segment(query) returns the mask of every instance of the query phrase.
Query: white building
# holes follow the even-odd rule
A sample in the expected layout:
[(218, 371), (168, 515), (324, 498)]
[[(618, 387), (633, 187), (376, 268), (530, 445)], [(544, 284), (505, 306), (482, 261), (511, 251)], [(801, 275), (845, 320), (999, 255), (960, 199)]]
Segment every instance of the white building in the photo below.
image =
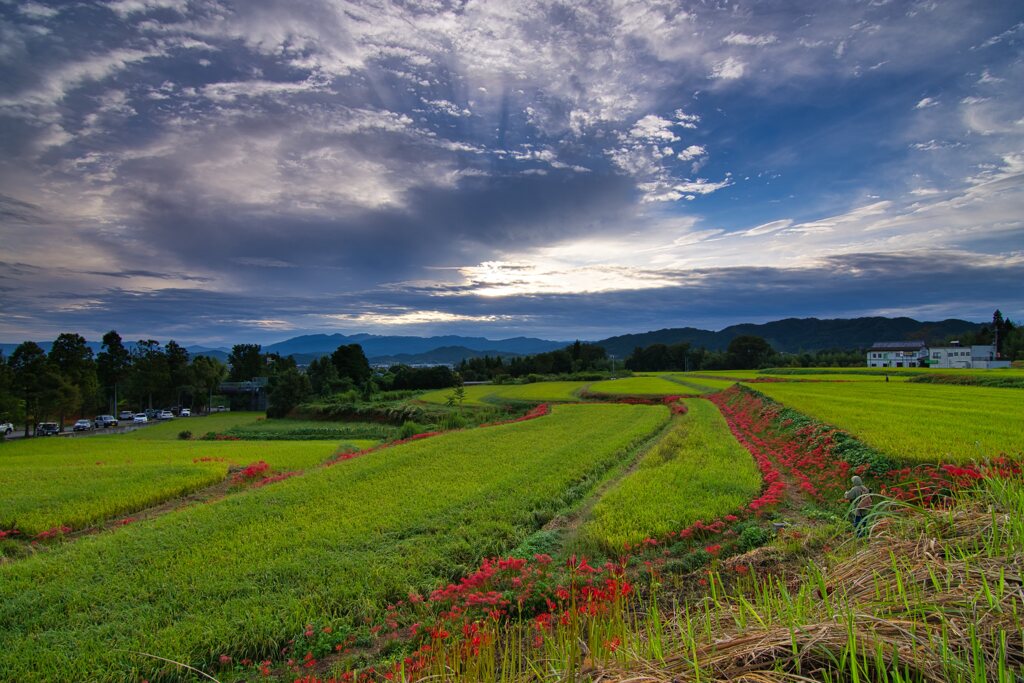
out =
[(877, 342), (867, 351), (867, 361), (868, 367), (892, 367), (896, 368), (909, 367), (919, 367), (925, 365), (928, 358), (928, 350), (924, 341), (911, 341), (909, 342)]
[(1006, 368), (1010, 367), (1010, 361), (996, 359), (995, 345), (978, 345), (967, 347), (962, 347), (956, 344), (943, 347), (930, 347), (929, 352), (928, 365), (932, 368), (981, 369)]
[(963, 347), (954, 341), (949, 346), (927, 347), (923, 341), (910, 342), (877, 342), (867, 352), (867, 367), (888, 367), (892, 368), (923, 367), (954, 369), (990, 369), (1011, 367), (1010, 361), (996, 359), (995, 345), (982, 345)]

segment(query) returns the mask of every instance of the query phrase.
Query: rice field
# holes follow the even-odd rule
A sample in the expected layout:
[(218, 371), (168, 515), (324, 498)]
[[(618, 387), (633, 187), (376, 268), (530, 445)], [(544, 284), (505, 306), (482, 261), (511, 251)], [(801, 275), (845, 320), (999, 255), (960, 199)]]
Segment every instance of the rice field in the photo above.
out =
[(275, 471), (292, 471), (313, 467), (330, 458), (339, 449), (336, 441), (268, 442), (216, 441), (148, 441), (144, 443), (119, 435), (69, 439), (33, 439), (6, 444), (0, 451), (0, 529), (18, 528), (22, 533), (31, 535), (62, 526), (79, 529), (122, 514), (131, 513), (216, 483), (225, 478), (229, 465), (246, 465), (263, 460)]
[(661, 396), (676, 395), (694, 392), (679, 384), (659, 377), (645, 376), (636, 376), (620, 379), (600, 381), (590, 384), (587, 390), (590, 394), (613, 396)]
[[(575, 402), (580, 400), (576, 393), (586, 386), (586, 382), (557, 381), (522, 384), (494, 385), (465, 385), (465, 399), (462, 405), (488, 406), (507, 402)], [(429, 392), (418, 396), (417, 400), (428, 403), (445, 405), (455, 389), (449, 388)]]
[(579, 535), (583, 541), (608, 551), (618, 551), (626, 544), (635, 544), (649, 537), (658, 537), (687, 527), (697, 520), (710, 521), (740, 510), (760, 492), (761, 477), (751, 456), (733, 437), (725, 420), (713, 404), (704, 399), (684, 399), (689, 412), (678, 417), (670, 432), (646, 453), (636, 469), (597, 502)]
[(508, 551), (557, 512), (586, 495), (603, 473), (629, 456), (632, 446), (665, 424), (669, 410), (663, 406), (557, 405), (549, 416), (520, 423), (456, 432), (391, 448), (274, 484), (79, 540), (0, 567), (0, 669), (9, 680), (137, 681), (142, 678), (181, 676), (171, 665), (133, 653), (144, 652), (210, 670), (222, 656), (257, 659), (278, 654), (281, 643), (311, 624), (344, 633), (381, 612), (384, 604), (466, 574), (481, 558)]
[(1024, 452), (1024, 402), (1019, 389), (1008, 389), (894, 382), (766, 383), (750, 385), (754, 389), (796, 410), (846, 430), (869, 445), (885, 453), (910, 462), (957, 462), (981, 459), (1005, 453), (1012, 455)]

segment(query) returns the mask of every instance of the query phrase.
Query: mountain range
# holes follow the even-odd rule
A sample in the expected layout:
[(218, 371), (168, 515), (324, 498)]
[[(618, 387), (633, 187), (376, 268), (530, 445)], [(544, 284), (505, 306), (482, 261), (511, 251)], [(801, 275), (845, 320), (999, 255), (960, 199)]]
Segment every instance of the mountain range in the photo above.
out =
[[(863, 349), (878, 341), (905, 341), (922, 339), (927, 342), (938, 342), (978, 330), (983, 324), (957, 319), (928, 322), (920, 322), (910, 318), (861, 317), (852, 319), (789, 318), (762, 324), (738, 324), (714, 331), (690, 327), (665, 329), (617, 336), (593, 342), (605, 348), (610, 354), (622, 360), (635, 349), (657, 343), (675, 344), (684, 342), (714, 350), (724, 350), (735, 337), (746, 334), (763, 337), (778, 351), (793, 353), (826, 349)], [(456, 364), (462, 359), (487, 355), (507, 357), (539, 353), (565, 347), (572, 342), (520, 337), (499, 340), (451, 335), (426, 337), (361, 334), (315, 334), (296, 337), (262, 347), (264, 352), (275, 352), (283, 356), (293, 355), (300, 365), (332, 352), (340, 345), (359, 344), (373, 364)], [(208, 355), (226, 362), (230, 349), (194, 345), (186, 347), (191, 355)], [(0, 343), (0, 351), (8, 357), (18, 344)], [(95, 353), (100, 350), (100, 342), (88, 342)], [(52, 342), (39, 342), (42, 348), (48, 352)], [(128, 349), (135, 345), (126, 341)]]

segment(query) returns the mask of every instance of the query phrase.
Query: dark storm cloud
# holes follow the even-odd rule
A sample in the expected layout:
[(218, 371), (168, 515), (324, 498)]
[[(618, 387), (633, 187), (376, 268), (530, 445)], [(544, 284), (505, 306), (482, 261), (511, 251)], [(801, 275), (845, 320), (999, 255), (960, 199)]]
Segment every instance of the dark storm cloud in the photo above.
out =
[[(24, 317), (0, 321), (0, 335), (71, 326), (124, 327), (197, 340), (329, 328), (494, 330), (572, 336), (575, 329), (625, 329), (813, 313), (825, 315), (929, 305), (967, 314), (989, 284), (1018, 269), (1022, 175), (1020, 95), (1011, 85), (1024, 78), (1018, 31), (1022, 9), (1003, 3), (770, 3), (687, 6), (664, 0), (391, 4), (255, 1), (114, 0), (104, 3), (0, 4), (0, 241), (4, 288), (16, 293)], [(892, 303), (875, 280), (900, 281), (901, 300)], [(944, 250), (944, 261), (915, 260), (924, 251)]]

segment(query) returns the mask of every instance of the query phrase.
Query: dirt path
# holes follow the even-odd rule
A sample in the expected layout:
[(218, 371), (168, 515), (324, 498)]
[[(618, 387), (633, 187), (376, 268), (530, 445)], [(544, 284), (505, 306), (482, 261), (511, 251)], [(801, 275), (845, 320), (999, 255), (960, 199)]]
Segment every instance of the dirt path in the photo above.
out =
[(594, 491), (576, 507), (555, 517), (542, 527), (541, 531), (561, 533), (560, 546), (563, 549), (572, 547), (580, 527), (588, 519), (593, 508), (606, 493), (635, 471), (646, 454), (655, 446), (673, 429), (677, 426), (684, 415), (675, 415), (664, 426), (639, 445), (628, 465), (596, 487)]

